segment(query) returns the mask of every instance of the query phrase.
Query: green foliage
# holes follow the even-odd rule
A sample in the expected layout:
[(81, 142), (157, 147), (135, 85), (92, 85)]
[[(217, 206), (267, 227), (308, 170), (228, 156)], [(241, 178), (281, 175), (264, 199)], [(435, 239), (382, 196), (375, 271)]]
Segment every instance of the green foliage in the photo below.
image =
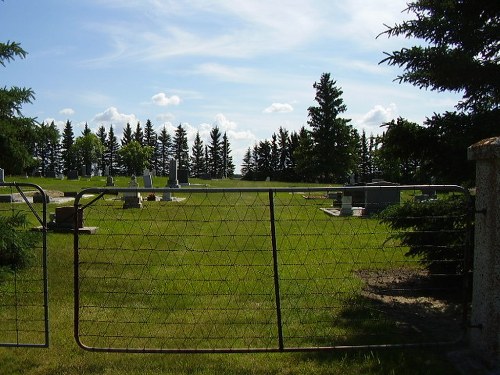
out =
[[(7, 174), (16, 173), (21, 173), (34, 165), (34, 161), (32, 157), (32, 145), (34, 142), (34, 131), (35, 123), (33, 119), (23, 117), (21, 111), (23, 104), (31, 103), (34, 99), (34, 93), (32, 89), (14, 86), (10, 88), (0, 86), (0, 161)], [(15, 57), (25, 58), (27, 53), (21, 47), (19, 43), (9, 41), (6, 43), (0, 43), (0, 65), (5, 67), (7, 62), (13, 61)]]
[(33, 257), (33, 249), (39, 241), (40, 237), (38, 233), (24, 230), (28, 223), (26, 215), (20, 212), (18, 212), (8, 217), (0, 216), (0, 276), (3, 272), (19, 270), (28, 267)]
[(356, 169), (357, 161), (357, 146), (359, 142), (359, 136), (353, 126), (349, 124), (350, 120), (342, 118), (339, 116), (347, 110), (342, 98), (343, 91), (336, 86), (336, 82), (331, 79), (329, 73), (323, 73), (319, 82), (315, 82), (313, 86), (316, 90), (315, 102), (319, 105), (308, 107), (309, 117), (308, 123), (312, 128), (311, 135), (314, 142), (313, 146), (313, 161), (317, 176), (320, 181), (329, 182), (344, 182), (349, 174)]
[(382, 61), (394, 66), (404, 67), (405, 72), (396, 79), (401, 82), (408, 82), (418, 87), (439, 91), (450, 91), (463, 92), (463, 101), (458, 104), (459, 109), (481, 112), (499, 108), (500, 90), (499, 84), (500, 70), (499, 62), (500, 8), (497, 0), (438, 1), (418, 0), (409, 3), (407, 11), (415, 14), (415, 19), (403, 22), (387, 29), (383, 34), (390, 36), (402, 36), (406, 38), (419, 38), (426, 42), (424, 46), (416, 46), (387, 53), (387, 58)]
[(389, 238), (401, 241), (401, 245), (410, 247), (405, 256), (418, 258), (423, 265), (433, 274), (460, 274), (466, 270), (464, 266), (471, 263), (464, 256), (472, 256), (472, 249), (466, 249), (464, 244), (468, 243), (467, 236), (472, 235), (472, 226), (471, 203), (465, 196), (451, 195), (447, 197), (420, 202), (409, 201), (400, 206), (396, 205), (390, 206), (380, 214), (381, 222), (385, 223), (398, 232)]
[(118, 153), (126, 171), (129, 175), (133, 174), (137, 175), (141, 175), (142, 171), (149, 166), (149, 161), (153, 152), (152, 148), (148, 146), (142, 146), (138, 141), (132, 141), (121, 148)]

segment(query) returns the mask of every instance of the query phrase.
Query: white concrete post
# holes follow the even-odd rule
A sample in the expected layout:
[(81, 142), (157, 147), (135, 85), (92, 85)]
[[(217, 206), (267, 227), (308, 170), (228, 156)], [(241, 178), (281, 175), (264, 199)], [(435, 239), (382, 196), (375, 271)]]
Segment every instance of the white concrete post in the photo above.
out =
[(468, 152), (468, 159), (476, 161), (476, 203), (473, 280), (473, 288), (471, 322), (470, 341), (471, 349), (493, 367), (500, 366), (500, 224), (500, 136), (481, 141), (469, 147)]

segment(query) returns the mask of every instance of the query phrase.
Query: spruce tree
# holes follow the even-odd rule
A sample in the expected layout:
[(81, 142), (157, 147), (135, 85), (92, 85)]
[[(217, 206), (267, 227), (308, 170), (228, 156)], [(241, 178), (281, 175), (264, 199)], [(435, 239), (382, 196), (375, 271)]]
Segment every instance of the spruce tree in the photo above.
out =
[(153, 152), (149, 161), (149, 165), (152, 170), (157, 171), (159, 166), (159, 151), (157, 145), (158, 142), (157, 135), (154, 129), (153, 125), (149, 119), (145, 122), (144, 135), (144, 145), (152, 148)]
[(144, 133), (141, 126), (140, 122), (138, 122), (136, 126), (136, 128), (133, 134), (132, 133), (132, 138), (142, 146), (146, 145), (145, 144), (144, 139)]
[(192, 148), (190, 168), (191, 175), (198, 178), (205, 173), (205, 167), (206, 163), (205, 159), (203, 142), (198, 131), (196, 134)]
[(108, 145), (107, 138), (107, 133), (105, 128), (102, 124), (98, 129), (96, 134), (99, 139), (104, 147), (104, 151), (101, 155), (101, 156), (100, 160), (98, 164), (98, 167), (101, 171), (103, 175), (104, 173), (107, 162), (107, 157), (106, 159), (107, 153), (107, 143)]
[(225, 178), (229, 178), (233, 177), (235, 169), (235, 165), (234, 165), (232, 156), (231, 155), (231, 150), (229, 141), (227, 135), (226, 131), (223, 136), (222, 145), (222, 155), (223, 173), (223, 177)]
[(313, 165), (316, 176), (320, 181), (327, 182), (344, 182), (349, 174), (356, 169), (356, 149), (357, 145), (356, 140), (357, 133), (349, 123), (349, 119), (342, 118), (339, 116), (347, 110), (342, 98), (343, 91), (336, 86), (336, 82), (330, 79), (330, 73), (323, 73), (319, 82), (315, 82), (313, 86), (316, 90), (316, 95), (315, 100), (318, 106), (312, 106), (308, 108), (309, 116), (308, 124), (312, 128), (311, 135), (313, 142)]
[(165, 126), (164, 126), (159, 135), (158, 140), (158, 146), (159, 168), (159, 174), (164, 176), (168, 175), (169, 171), (169, 158), (172, 146), (171, 137), (167, 130)]
[(122, 147), (125, 146), (134, 140), (133, 138), (132, 131), (130, 123), (127, 123), (123, 131), (123, 133), (121, 141), (121, 145)]
[(180, 123), (176, 129), (173, 141), (174, 153), (175, 158), (178, 162), (178, 169), (189, 169), (189, 151), (187, 137), (187, 132)]
[(74, 134), (72, 125), (71, 121), (67, 120), (63, 132), (62, 140), (61, 145), (61, 154), (63, 169), (63, 173), (66, 174), (71, 170), (75, 170), (77, 166), (76, 165), (76, 159), (75, 152), (73, 148), (74, 140)]
[(221, 133), (218, 127), (216, 126), (211, 129), (210, 135), (210, 142), (208, 146), (209, 152), (209, 168), (211, 177), (216, 178), (221, 178), (223, 173), (222, 156), (222, 144)]
[(119, 170), (119, 145), (116, 137), (114, 131), (113, 125), (110, 125), (106, 146), (106, 162), (109, 167), (109, 174), (112, 175), (116, 174)]

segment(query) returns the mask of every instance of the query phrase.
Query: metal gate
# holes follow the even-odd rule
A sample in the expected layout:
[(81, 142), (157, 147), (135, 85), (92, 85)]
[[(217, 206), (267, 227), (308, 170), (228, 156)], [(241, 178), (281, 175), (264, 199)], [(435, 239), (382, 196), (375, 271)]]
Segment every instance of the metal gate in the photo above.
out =
[[(75, 339), (82, 348), (94, 351), (137, 352), (238, 352), (330, 350), (340, 348), (406, 346), (456, 342), (462, 338), (467, 313), (466, 288), (469, 267), (466, 260), (471, 244), (471, 226), (467, 223), (473, 211), (468, 191), (458, 186), (365, 186), (361, 187), (243, 189), (211, 189), (194, 187), (175, 189), (96, 188), (81, 191), (75, 199), (74, 246)], [(438, 261), (441, 271), (430, 272), (421, 254), (410, 256), (414, 249), (404, 237), (407, 232), (389, 224), (381, 213), (388, 207), (402, 206), (415, 200), (431, 207), (451, 196), (465, 197), (463, 207), (451, 214), (429, 214), (427, 227), (410, 226), (409, 232), (419, 234), (428, 241), (422, 247), (452, 253)], [(439, 242), (444, 234), (454, 239), (451, 246)], [(442, 220), (453, 223), (449, 228), (439, 225)]]
[[(38, 186), (30, 183), (0, 182), (0, 306), (0, 347), (49, 347), (48, 291), (47, 262), (47, 225), (46, 215), (47, 197), (44, 191)], [(20, 253), (24, 253), (22, 257), (18, 257)]]

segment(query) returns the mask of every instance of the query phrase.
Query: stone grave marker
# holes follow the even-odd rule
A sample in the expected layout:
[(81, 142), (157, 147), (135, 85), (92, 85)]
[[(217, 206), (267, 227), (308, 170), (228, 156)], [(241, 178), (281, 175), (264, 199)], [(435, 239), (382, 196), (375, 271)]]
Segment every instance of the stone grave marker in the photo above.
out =
[(342, 216), (351, 216), (353, 215), (352, 200), (352, 196), (348, 196), (344, 195), (343, 194), (342, 199), (340, 214)]
[(180, 185), (189, 185), (189, 170), (187, 169), (179, 169), (178, 172), (178, 181)]
[(78, 171), (76, 170), (69, 170), (67, 176), (68, 180), (78, 180), (79, 176), (78, 175)]
[(0, 183), (6, 182), (4, 180), (4, 169), (0, 168)]
[[(132, 208), (142, 208), (142, 198), (140, 193), (132, 190), (133, 191), (125, 192), (123, 196), (124, 202), (123, 208), (125, 209)], [(132, 189), (138, 188), (138, 184), (135, 175), (132, 175), (128, 187)]]
[[(169, 177), (166, 188), (167, 187), (172, 188), (180, 188), (179, 183), (177, 179), (177, 160), (173, 159), (171, 159), (169, 165)], [(164, 201), (172, 201), (172, 197), (170, 192), (164, 192), (162, 199)]]
[(106, 185), (107, 187), (111, 187), (115, 186), (114, 180), (112, 176), (110, 175), (108, 175), (106, 181)]
[(146, 169), (144, 172), (145, 172), (143, 176), (144, 187), (147, 188), (151, 188), (153, 187), (153, 183), (152, 176), (149, 172), (150, 171)]

